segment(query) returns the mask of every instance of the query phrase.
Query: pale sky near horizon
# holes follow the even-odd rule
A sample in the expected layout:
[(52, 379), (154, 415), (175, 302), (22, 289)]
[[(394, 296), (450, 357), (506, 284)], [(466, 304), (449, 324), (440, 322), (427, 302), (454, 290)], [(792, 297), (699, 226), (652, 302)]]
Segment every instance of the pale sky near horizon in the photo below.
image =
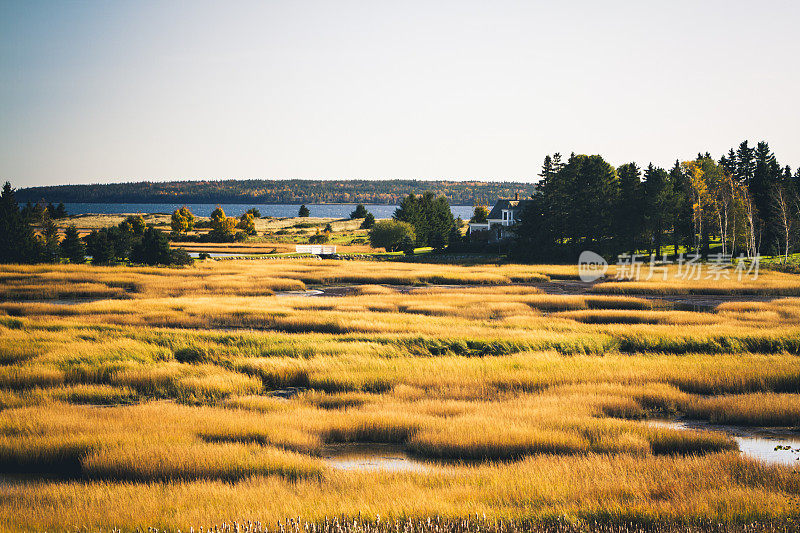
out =
[(0, 181), (10, 180), (16, 186), (144, 180), (240, 178), (367, 178), (535, 180), (544, 156), (552, 152), (601, 154), (615, 166), (630, 161), (666, 166), (708, 150), (716, 158), (742, 140), (768, 140), (782, 165), (800, 166), (800, 33), (800, 1), (646, 1), (332, 1), (21, 1), (0, 0)]

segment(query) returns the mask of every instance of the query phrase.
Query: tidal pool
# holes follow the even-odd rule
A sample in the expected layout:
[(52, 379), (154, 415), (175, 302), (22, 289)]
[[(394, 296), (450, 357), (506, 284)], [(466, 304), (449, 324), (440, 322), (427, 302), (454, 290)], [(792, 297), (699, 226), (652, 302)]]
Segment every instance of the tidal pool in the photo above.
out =
[(394, 472), (425, 472), (429, 470), (429, 466), (422, 462), (410, 456), (401, 445), (365, 443), (346, 443), (326, 446), (323, 452), (323, 458), (326, 464), (336, 469), (347, 470), (374, 471), (382, 470)]
[(789, 428), (766, 428), (723, 425), (714, 425), (700, 421), (654, 420), (647, 422), (651, 425), (679, 430), (686, 430), (691, 429), (717, 432), (730, 436), (737, 444), (741, 453), (768, 464), (800, 465), (800, 432)]
[(324, 295), (324, 291), (315, 289), (308, 289), (310, 290), (287, 291), (277, 291), (273, 294), (276, 296), (303, 297), (310, 297)]

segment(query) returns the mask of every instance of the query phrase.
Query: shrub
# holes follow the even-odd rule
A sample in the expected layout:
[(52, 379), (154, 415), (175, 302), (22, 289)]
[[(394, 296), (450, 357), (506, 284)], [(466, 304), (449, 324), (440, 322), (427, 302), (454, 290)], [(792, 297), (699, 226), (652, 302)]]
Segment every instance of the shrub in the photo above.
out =
[(384, 220), (376, 223), (370, 230), (369, 236), (371, 246), (378, 248), (382, 247), (391, 252), (400, 250), (403, 243), (406, 239), (415, 240), (416, 236), (413, 228), (409, 223), (393, 220)]
[(329, 240), (329, 234), (325, 233), (318, 232), (310, 237), (309, 238), (309, 243), (314, 244), (326, 244)]

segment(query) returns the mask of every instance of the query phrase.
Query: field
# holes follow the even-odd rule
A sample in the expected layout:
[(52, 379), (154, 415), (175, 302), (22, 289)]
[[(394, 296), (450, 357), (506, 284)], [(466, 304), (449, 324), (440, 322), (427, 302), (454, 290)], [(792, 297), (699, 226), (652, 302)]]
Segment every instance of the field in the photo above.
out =
[[(764, 270), (757, 280), (609, 281), (581, 287), (575, 266), (492, 264), (468, 266), (398, 262), (283, 259), (204, 261), (183, 269), (54, 265), (0, 266), (0, 530), (197, 529), (216, 524), (255, 521), (274, 526), (286, 519), (323, 525), (334, 516), (364, 520), (344, 528), (354, 531), (469, 530), (515, 530), (578, 531), (590, 524), (616, 531), (690, 524), (749, 530), (770, 527), (792, 529), (800, 513), (800, 467), (766, 464), (739, 453), (735, 439), (715, 431), (673, 429), (652, 421), (678, 418), (755, 427), (800, 427), (800, 276)], [(391, 443), (425, 466), (423, 471), (337, 470), (325, 459), (328, 448), (349, 443)]]
[[(211, 243), (183, 242), (173, 243), (173, 246), (183, 248), (190, 252), (249, 254), (290, 253), (295, 251), (295, 244), (308, 242), (309, 237), (331, 225), (330, 244), (337, 245), (340, 252), (349, 253), (376, 252), (369, 246), (367, 230), (359, 228), (363, 219), (354, 220), (313, 217), (301, 218), (297, 217), (277, 218), (266, 217), (254, 219), (256, 235), (248, 237), (246, 242), (238, 243)], [(71, 216), (55, 221), (62, 231), (71, 225), (75, 225), (80, 235), (85, 235), (93, 230), (117, 225), (125, 219), (126, 215), (108, 215), (87, 214)], [(147, 224), (167, 233), (171, 231), (171, 214), (144, 214), (143, 218)], [(208, 232), (210, 219), (206, 217), (196, 217), (196, 222), (202, 226), (187, 233), (193, 237)]]

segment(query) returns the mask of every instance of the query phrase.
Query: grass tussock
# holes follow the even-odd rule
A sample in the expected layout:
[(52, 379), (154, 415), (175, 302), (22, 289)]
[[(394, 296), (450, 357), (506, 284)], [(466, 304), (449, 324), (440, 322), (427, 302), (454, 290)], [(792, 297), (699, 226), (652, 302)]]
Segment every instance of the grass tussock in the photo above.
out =
[(90, 477), (132, 481), (166, 481), (184, 479), (219, 479), (231, 481), (255, 475), (278, 475), (291, 479), (322, 475), (324, 467), (320, 461), (301, 454), (254, 444), (226, 443), (197, 444), (165, 446), (157, 444), (141, 447), (104, 448), (92, 452), (82, 462), (83, 473)]

